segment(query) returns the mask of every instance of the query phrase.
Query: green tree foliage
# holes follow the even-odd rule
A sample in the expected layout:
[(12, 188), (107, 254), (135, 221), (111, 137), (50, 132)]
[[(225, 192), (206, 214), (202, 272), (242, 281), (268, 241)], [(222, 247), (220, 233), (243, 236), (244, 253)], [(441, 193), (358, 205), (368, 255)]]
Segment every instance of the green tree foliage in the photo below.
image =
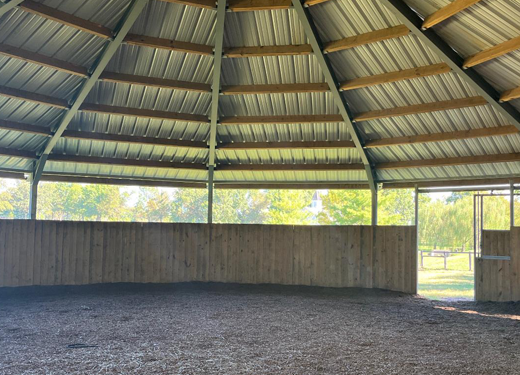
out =
[(314, 191), (306, 190), (270, 190), (265, 194), (269, 203), (269, 208), (265, 222), (267, 224), (282, 224), (303, 225), (314, 224), (313, 215), (307, 208), (310, 205)]
[(322, 196), (323, 210), (318, 216), (319, 223), (323, 225), (370, 225), (371, 221), (371, 193), (367, 190), (330, 190), (327, 195)]

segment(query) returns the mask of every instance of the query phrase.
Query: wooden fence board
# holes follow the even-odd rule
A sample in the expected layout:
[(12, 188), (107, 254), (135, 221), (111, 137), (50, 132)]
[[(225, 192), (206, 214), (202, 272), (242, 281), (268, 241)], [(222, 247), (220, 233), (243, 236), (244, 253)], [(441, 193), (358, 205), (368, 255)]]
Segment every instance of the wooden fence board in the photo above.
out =
[[(415, 292), (416, 268), (416, 236), (414, 227), (334, 226), (322, 227), (250, 225), (220, 225), (192, 224), (69, 222), (0, 220), (0, 286), (43, 285), (68, 285), (125, 282), (158, 283), (200, 281), (310, 285), (340, 287), (369, 287)], [(518, 266), (512, 265), (501, 270), (504, 279), (512, 280), (518, 278)], [(506, 299), (513, 291), (501, 280), (502, 293), (495, 298)]]

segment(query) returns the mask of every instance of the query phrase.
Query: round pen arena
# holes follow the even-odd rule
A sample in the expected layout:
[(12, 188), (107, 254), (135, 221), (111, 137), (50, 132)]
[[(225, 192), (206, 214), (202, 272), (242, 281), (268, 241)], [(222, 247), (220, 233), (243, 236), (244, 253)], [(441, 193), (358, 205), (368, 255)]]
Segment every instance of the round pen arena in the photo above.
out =
[[(0, 0), (0, 178), (23, 180), (29, 185), (27, 219), (0, 219), (0, 374), (520, 374), (520, 228), (514, 225), (514, 196), (520, 177), (520, 4), (510, 0)], [(468, 258), (474, 277), (475, 300), (429, 300), (418, 295), (419, 246), (419, 195), (433, 192), (459, 192), (499, 190), (510, 202), (508, 230), (490, 230), (482, 217), (483, 204), (475, 197), (475, 253)], [(207, 218), (203, 224), (38, 220), (38, 188), (42, 182), (58, 182), (206, 190)], [(219, 189), (280, 190), (286, 189), (369, 190), (371, 225), (334, 225), (328, 226), (215, 224), (213, 197)], [(406, 226), (384, 226), (378, 219), (378, 198), (385, 189), (414, 189), (415, 221)]]

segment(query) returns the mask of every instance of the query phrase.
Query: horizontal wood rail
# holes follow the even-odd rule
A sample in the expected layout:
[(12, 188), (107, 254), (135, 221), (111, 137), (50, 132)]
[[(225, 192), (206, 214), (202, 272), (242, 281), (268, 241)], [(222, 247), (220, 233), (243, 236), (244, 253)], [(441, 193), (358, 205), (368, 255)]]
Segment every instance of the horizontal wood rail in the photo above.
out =
[(418, 188), (431, 188), (454, 187), (466, 187), (477, 186), (475, 187), (498, 185), (508, 185), (509, 190), (509, 182), (520, 183), (520, 178), (516, 177), (511, 177), (509, 178), (492, 178), (470, 179), (441, 180), (427, 181), (401, 182), (387, 182), (383, 183), (383, 189), (400, 189), (404, 188), (409, 189), (413, 189), (417, 185)]
[(428, 103), (416, 105), (401, 107), (379, 110), (369, 111), (357, 114), (354, 115), (354, 120), (358, 122), (385, 118), (402, 116), (447, 110), (458, 109), (470, 107), (481, 106), (488, 104), (488, 102), (482, 97), (478, 96), (476, 97), (464, 98), (438, 102)]
[(354, 142), (350, 141), (292, 141), (290, 142), (242, 142), (224, 143), (217, 146), (218, 150), (244, 150), (267, 149), (334, 149), (355, 148)]
[(98, 104), (84, 103), (80, 109), (81, 111), (120, 116), (128, 116), (135, 117), (156, 119), (176, 121), (200, 123), (209, 123), (207, 116), (199, 115), (172, 112), (155, 110), (124, 107), (112, 106)]
[(145, 186), (158, 187), (181, 188), (206, 188), (206, 182), (190, 182), (171, 180), (173, 181), (134, 178), (130, 179), (126, 178), (119, 178), (115, 177), (111, 178), (99, 177), (91, 177), (75, 176), (44, 173), (41, 179), (43, 181), (72, 183), (93, 184), (111, 185), (130, 186)]
[(425, 134), (381, 139), (377, 140), (368, 140), (364, 143), (366, 148), (374, 148), (392, 146), (437, 142), (446, 141), (476, 138), (498, 136), (518, 134), (518, 129), (514, 126), (504, 126), (489, 128), (474, 129), (452, 132)]
[(113, 134), (94, 132), (67, 130), (62, 135), (63, 138), (83, 140), (100, 141), (107, 142), (126, 143), (146, 145), (150, 145), (167, 146), (181, 148), (192, 148), (207, 149), (208, 147), (206, 142), (185, 140), (178, 140), (165, 138), (147, 137), (131, 135)]
[(182, 81), (160, 78), (135, 75), (109, 72), (102, 72), (100, 79), (109, 82), (122, 83), (169, 89), (188, 91), (204, 93), (208, 93), (212, 90), (209, 84), (192, 82)]
[(222, 164), (218, 165), (216, 170), (221, 171), (325, 171), (351, 171), (356, 170), (363, 171), (366, 169), (362, 163), (357, 164), (353, 163), (351, 164), (228, 164), (226, 165)]
[(345, 81), (340, 86), (340, 90), (346, 91), (388, 83), (402, 81), (417, 78), (449, 73), (451, 69), (448, 65), (443, 63), (433, 65), (397, 71), (371, 76), (363, 77)]
[(465, 68), (469, 68), (483, 63), (499, 57), (516, 50), (520, 48), (520, 36), (509, 40), (500, 44), (478, 53), (465, 59), (463, 66)]
[(242, 189), (250, 190), (276, 189), (285, 190), (313, 190), (318, 189), (341, 190), (365, 190), (370, 189), (369, 184), (355, 183), (337, 183), (331, 182), (309, 183), (276, 183), (272, 182), (262, 183), (233, 183), (215, 183), (215, 189), (237, 189), (244, 190)]
[(283, 115), (281, 116), (246, 116), (226, 117), (220, 118), (220, 125), (260, 124), (287, 124), (310, 123), (328, 123), (343, 122), (343, 119), (341, 115)]
[(176, 41), (168, 39), (154, 37), (141, 35), (129, 34), (124, 38), (127, 44), (168, 50), (187, 53), (209, 56), (213, 55), (213, 47), (208, 45), (196, 44), (196, 43)]
[(208, 170), (204, 164), (186, 163), (171, 162), (167, 161), (145, 160), (126, 159), (102, 157), (86, 156), (51, 154), (48, 159), (49, 161), (58, 162), (66, 162), (88, 164), (98, 164), (105, 165), (103, 164), (130, 166), (141, 167), (156, 168), (177, 169)]
[(421, 28), (425, 29), (430, 28), (459, 13), (464, 10), (481, 1), (482, 0), (454, 0), (454, 1), (430, 15), (426, 17)]
[(413, 160), (393, 162), (385, 162), (376, 164), (376, 169), (380, 170), (393, 169), (402, 169), (426, 167), (453, 166), (461, 165), (478, 164), (500, 163), (509, 162), (515, 162), (520, 161), (520, 153), (511, 153), (509, 154), (481, 155), (474, 156), (456, 157), (433, 159), (417, 160)]
[(274, 56), (306, 55), (312, 54), (312, 47), (306, 43), (301, 45), (292, 45), (270, 46), (262, 46), (240, 47), (230, 47), (224, 48), (224, 57), (231, 58), (259, 57)]
[(10, 148), (0, 147), (0, 156), (4, 156), (21, 158), (26, 159), (34, 159), (36, 158), (36, 154), (34, 152), (26, 151), (15, 149)]

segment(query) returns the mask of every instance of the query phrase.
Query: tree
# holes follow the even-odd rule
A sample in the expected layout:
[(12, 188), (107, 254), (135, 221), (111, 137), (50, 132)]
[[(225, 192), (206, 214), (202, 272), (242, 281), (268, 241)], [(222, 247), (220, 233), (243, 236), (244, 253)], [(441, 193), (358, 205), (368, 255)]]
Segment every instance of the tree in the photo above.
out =
[(267, 213), (266, 222), (268, 224), (283, 224), (304, 225), (313, 224), (312, 213), (307, 208), (310, 204), (315, 191), (303, 190), (269, 190), (266, 194), (267, 199), (269, 202), (269, 209)]
[(214, 223), (231, 223), (244, 224), (253, 223), (260, 224), (265, 222), (267, 217), (269, 204), (265, 192), (258, 190), (241, 190), (221, 189), (215, 191), (214, 211), (215, 215)]
[(207, 222), (208, 197), (206, 189), (179, 189), (175, 191), (172, 203), (172, 209), (171, 218), (173, 222), (198, 223), (203, 223)]
[(370, 225), (371, 221), (371, 192), (367, 190), (330, 190), (327, 195), (322, 196), (323, 210), (318, 216), (319, 223), (323, 225)]
[[(383, 190), (379, 193), (378, 202), (378, 225), (414, 225), (415, 211), (414, 192), (409, 189), (386, 189), (388, 190)], [(424, 203), (420, 198), (419, 204)]]

